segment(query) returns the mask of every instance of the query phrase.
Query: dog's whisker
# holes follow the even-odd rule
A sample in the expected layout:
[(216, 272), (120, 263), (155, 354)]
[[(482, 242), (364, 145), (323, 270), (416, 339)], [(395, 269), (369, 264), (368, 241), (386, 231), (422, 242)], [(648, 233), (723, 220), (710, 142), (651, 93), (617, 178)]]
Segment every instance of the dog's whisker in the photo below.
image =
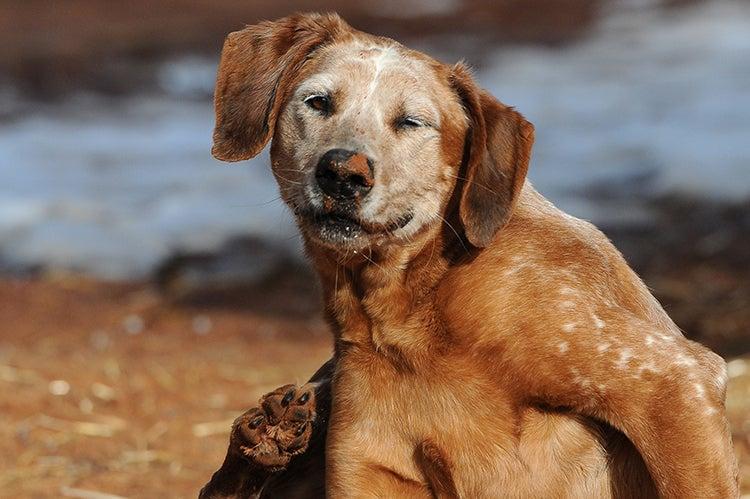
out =
[(461, 245), (467, 254), (469, 252), (468, 248), (464, 245), (463, 239), (455, 229), (444, 217), (439, 214), (437, 216), (448, 226), (455, 235)]
[(456, 179), (464, 181), (472, 185), (479, 187), (488, 191), (493, 194), (498, 196), (502, 196), (498, 192), (482, 184), (464, 177), (457, 175), (448, 173), (447, 175)]
[(294, 185), (303, 185), (303, 183), (299, 182), (286, 178), (282, 176), (277, 173), (275, 173), (275, 176), (279, 179)]
[(230, 205), (230, 207), (235, 208), (242, 208), (255, 207), (267, 205), (271, 204), (275, 202), (280, 201), (282, 200), (281, 196), (277, 196), (277, 197), (270, 200), (258, 203), (248, 204)]
[(384, 272), (387, 271), (383, 267), (366, 255), (365, 254), (364, 252), (360, 252), (361, 255), (367, 260), (374, 265), (379, 269)]
[(336, 265), (335, 276), (334, 295), (335, 296), (337, 296), (338, 292), (338, 282), (339, 268), (340, 266), (337, 261)]
[(428, 258), (427, 267), (429, 267), (435, 252), (435, 248), (437, 240), (433, 238), (432, 241), (432, 246), (430, 254), (430, 257)]
[(300, 173), (304, 171), (304, 168), (295, 169), (285, 168), (275, 168), (274, 171), (277, 172), (279, 171), (288, 172)]

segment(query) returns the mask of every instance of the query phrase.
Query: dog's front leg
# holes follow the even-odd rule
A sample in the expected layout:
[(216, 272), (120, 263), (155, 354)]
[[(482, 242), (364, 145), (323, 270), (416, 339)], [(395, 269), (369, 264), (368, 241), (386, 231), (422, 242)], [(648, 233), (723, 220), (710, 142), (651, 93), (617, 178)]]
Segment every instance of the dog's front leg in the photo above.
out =
[(366, 499), (395, 498), (435, 499), (428, 484), (408, 478), (397, 471), (380, 464), (372, 457), (362, 453), (362, 448), (358, 445), (348, 445), (360, 441), (349, 434), (335, 432), (328, 437), (335, 440), (336, 444), (327, 446), (326, 452), (328, 460), (326, 470), (326, 496), (331, 499), (349, 498)]
[[(605, 421), (625, 434), (641, 454), (657, 487), (660, 496), (667, 498), (733, 498), (738, 496), (738, 474), (724, 407), (726, 373), (723, 359), (699, 345), (687, 340), (675, 331), (621, 314), (610, 313), (601, 317), (599, 331), (592, 334), (579, 327), (565, 327), (557, 344), (550, 344), (548, 334), (532, 334), (526, 337), (517, 350), (507, 351), (515, 366), (510, 375), (536, 399), (553, 405), (569, 407), (578, 413)], [(536, 359), (528, 359), (528, 352), (535, 352)]]
[[(447, 464), (444, 452), (428, 439), (420, 443), (414, 453), (414, 457), (420, 471), (424, 476), (425, 482), (407, 478), (396, 471), (368, 460), (359, 452), (345, 446), (351, 439), (344, 438), (342, 443), (337, 444), (328, 465), (327, 496), (331, 498), (391, 498), (458, 499), (459, 495), (450, 468)], [(341, 452), (341, 461), (335, 458)]]
[[(426, 462), (439, 478), (443, 475), (437, 452), (429, 452), (420, 463), (411, 439), (402, 439), (393, 427), (408, 424), (406, 419), (401, 420), (378, 410), (379, 403), (370, 399), (362, 399), (363, 388), (351, 362), (357, 363), (362, 359), (340, 358), (336, 375), (332, 383), (333, 401), (326, 445), (326, 495), (329, 499), (352, 498), (399, 498), (434, 499), (425, 471), (419, 467)], [(434, 449), (426, 447), (430, 451)]]

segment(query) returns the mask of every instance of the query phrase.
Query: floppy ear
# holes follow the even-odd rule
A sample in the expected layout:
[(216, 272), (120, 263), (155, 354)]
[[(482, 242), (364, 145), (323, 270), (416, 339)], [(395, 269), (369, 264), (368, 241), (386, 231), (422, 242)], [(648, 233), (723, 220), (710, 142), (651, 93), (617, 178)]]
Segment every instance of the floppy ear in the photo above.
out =
[(279, 109), (298, 72), (307, 58), (316, 49), (350, 32), (351, 28), (336, 15), (298, 14), (275, 21), (260, 23), (229, 34), (224, 43), (218, 70), (214, 99), (216, 117), (212, 153), (218, 160), (237, 161), (248, 159), (258, 154), (272, 137)]
[(459, 206), (459, 213), (468, 241), (476, 247), (486, 247), (510, 217), (526, 178), (534, 136), (534, 126), (512, 108), (504, 105), (487, 92), (476, 85), (468, 68), (459, 62), (451, 72), (451, 83), (461, 98), (470, 121), (470, 129), (464, 152), (465, 180)]

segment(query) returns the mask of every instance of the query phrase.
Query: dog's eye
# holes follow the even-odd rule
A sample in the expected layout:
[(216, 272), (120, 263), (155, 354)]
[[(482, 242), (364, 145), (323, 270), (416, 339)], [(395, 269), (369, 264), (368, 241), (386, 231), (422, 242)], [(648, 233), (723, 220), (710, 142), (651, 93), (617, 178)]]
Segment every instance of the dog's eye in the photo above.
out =
[(396, 119), (395, 125), (397, 130), (410, 129), (417, 128), (425, 126), (425, 123), (421, 120), (417, 118), (409, 116), (402, 116)]
[(304, 103), (310, 108), (319, 112), (323, 114), (330, 114), (331, 108), (331, 102), (330, 98), (326, 95), (313, 95), (304, 99)]

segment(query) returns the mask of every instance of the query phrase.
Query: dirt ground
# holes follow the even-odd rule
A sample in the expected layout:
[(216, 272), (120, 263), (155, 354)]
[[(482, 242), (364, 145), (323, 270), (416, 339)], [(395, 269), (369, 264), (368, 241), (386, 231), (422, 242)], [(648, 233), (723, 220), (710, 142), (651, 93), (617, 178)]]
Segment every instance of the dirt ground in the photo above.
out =
[[(0, 496), (19, 498), (64, 497), (108, 497), (94, 492), (126, 497), (193, 497), (221, 461), (231, 420), (265, 392), (290, 381), (304, 381), (330, 354), (330, 336), (319, 318), (279, 319), (236, 307), (177, 305), (164, 299), (147, 284), (108, 284), (69, 276), (0, 280), (0, 442)], [(746, 493), (750, 493), (750, 359), (732, 359), (728, 405)]]
[(97, 283), (73, 278), (0, 281), (0, 497), (29, 498), (54, 497), (86, 497), (79, 489), (131, 497), (193, 497), (222, 460), (230, 422), (264, 393), (289, 382), (304, 382), (330, 355), (330, 337), (319, 319), (284, 320), (231, 309), (176, 307), (163, 302), (147, 286)]

